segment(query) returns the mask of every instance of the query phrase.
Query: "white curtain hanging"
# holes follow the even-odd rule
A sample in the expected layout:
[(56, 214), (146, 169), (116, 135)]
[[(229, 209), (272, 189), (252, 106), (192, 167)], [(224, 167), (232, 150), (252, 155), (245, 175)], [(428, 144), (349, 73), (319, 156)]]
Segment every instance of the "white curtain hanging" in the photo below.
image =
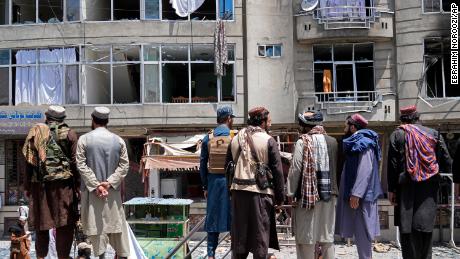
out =
[[(36, 83), (35, 79), (36, 71), (36, 66), (29, 66), (19, 67), (16, 68), (15, 89), (15, 104), (28, 103), (35, 104), (36, 97), (35, 93)], [(37, 56), (35, 50), (19, 50), (15, 56), (17, 65), (25, 65), (35, 64)]]
[(186, 17), (190, 14), (196, 11), (204, 2), (204, 0), (170, 0), (169, 2), (176, 11), (176, 14), (181, 17)]
[[(63, 74), (64, 70), (62, 65), (64, 61), (67, 63), (76, 63), (76, 52), (74, 48), (68, 48), (66, 49), (42, 49), (38, 51), (39, 55), (38, 80), (36, 78), (37, 69), (34, 65), (37, 58), (37, 52), (34, 50), (21, 50), (16, 53), (16, 57), (17, 65), (30, 65), (32, 66), (17, 67), (16, 71), (15, 94), (15, 104), (28, 103), (36, 105), (45, 104), (64, 104), (63, 93), (64, 89)], [(71, 96), (72, 95), (78, 94), (78, 81), (75, 75), (67, 78)]]

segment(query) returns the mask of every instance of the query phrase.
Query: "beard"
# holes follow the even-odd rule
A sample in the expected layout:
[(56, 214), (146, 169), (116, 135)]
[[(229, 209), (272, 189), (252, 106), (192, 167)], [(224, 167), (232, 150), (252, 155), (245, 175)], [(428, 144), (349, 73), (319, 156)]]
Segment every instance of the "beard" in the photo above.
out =
[(353, 136), (353, 134), (349, 128), (346, 133), (345, 131), (344, 137), (343, 135), (343, 139), (345, 139), (351, 136), (352, 134)]

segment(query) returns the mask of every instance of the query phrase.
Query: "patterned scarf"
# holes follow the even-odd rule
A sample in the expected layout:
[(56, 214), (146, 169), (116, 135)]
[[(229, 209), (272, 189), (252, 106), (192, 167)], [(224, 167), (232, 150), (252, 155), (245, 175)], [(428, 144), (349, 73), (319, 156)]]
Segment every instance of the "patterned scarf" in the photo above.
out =
[(439, 166), (436, 157), (436, 152), (437, 140), (432, 136), (421, 130), (415, 125), (410, 124), (400, 125), (399, 128), (405, 131), (406, 169), (413, 180), (417, 182), (425, 181), (435, 175), (439, 172)]
[(249, 161), (250, 148), (248, 143), (247, 140), (249, 136), (254, 134), (255, 133), (260, 132), (264, 132), (265, 131), (261, 128), (260, 127), (248, 126), (248, 127), (238, 133), (238, 138), (243, 156), (244, 157)]
[(225, 23), (220, 19), (216, 20), (216, 25), (214, 37), (214, 50), (215, 54), (214, 57), (214, 61), (215, 75), (220, 76), (224, 76), (226, 75), (225, 64), (228, 64), (228, 59), (227, 40), (225, 30)]
[(304, 144), (303, 161), (303, 170), (301, 194), (301, 206), (304, 208), (310, 209), (314, 208), (316, 202), (320, 200), (317, 183), (315, 157), (314, 159), (313, 140), (312, 135), (317, 134), (326, 134), (326, 132), (322, 126), (316, 126), (306, 134), (301, 136)]
[(38, 166), (39, 164), (38, 158), (42, 162), (44, 162), (46, 158), (46, 147), (50, 134), (50, 129), (46, 124), (40, 123), (32, 127), (29, 132), (26, 138), (25, 143), (23, 147), (23, 155), (25, 156), (26, 162), (34, 166)]

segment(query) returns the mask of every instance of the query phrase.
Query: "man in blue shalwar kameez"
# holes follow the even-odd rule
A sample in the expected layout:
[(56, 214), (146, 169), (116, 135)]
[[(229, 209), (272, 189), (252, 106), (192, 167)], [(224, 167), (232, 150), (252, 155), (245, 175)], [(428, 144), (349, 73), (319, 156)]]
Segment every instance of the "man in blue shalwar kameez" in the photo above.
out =
[(376, 236), (380, 235), (380, 231), (377, 200), (383, 194), (379, 177), (379, 161), (381, 157), (381, 150), (378, 141), (378, 134), (371, 130), (366, 129), (367, 121), (360, 114), (355, 114), (346, 119), (345, 128), (346, 137), (343, 141), (343, 149), (346, 156), (345, 162), (341, 178), (339, 196), (336, 211), (336, 228), (335, 233), (344, 238), (350, 238), (354, 237), (358, 252), (359, 259), (372, 259), (372, 242)]
[[(215, 170), (207, 164), (211, 165), (210, 156), (210, 152), (213, 147), (210, 143), (210, 139), (225, 136), (230, 136), (234, 115), (231, 107), (222, 107), (217, 110), (217, 120), (218, 126), (203, 139), (201, 150), (200, 163), (200, 174), (204, 192), (204, 195), (207, 200), (207, 209), (205, 225), (205, 229), (208, 234), (207, 251), (209, 259), (214, 259), (216, 249), (218, 244), (219, 233), (230, 231), (231, 224), (230, 205), (230, 201), (226, 178), (223, 170)], [(223, 158), (217, 157), (218, 160), (222, 159), (222, 161), (213, 161), (212, 165), (225, 163), (225, 156), (221, 157)]]

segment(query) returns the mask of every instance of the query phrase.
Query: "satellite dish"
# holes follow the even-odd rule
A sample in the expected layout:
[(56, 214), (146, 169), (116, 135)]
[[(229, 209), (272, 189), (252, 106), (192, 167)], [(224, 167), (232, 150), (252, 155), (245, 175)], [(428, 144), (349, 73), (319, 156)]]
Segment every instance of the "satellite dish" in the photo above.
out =
[(301, 9), (306, 12), (311, 11), (316, 8), (319, 2), (319, 0), (302, 0), (301, 5)]

